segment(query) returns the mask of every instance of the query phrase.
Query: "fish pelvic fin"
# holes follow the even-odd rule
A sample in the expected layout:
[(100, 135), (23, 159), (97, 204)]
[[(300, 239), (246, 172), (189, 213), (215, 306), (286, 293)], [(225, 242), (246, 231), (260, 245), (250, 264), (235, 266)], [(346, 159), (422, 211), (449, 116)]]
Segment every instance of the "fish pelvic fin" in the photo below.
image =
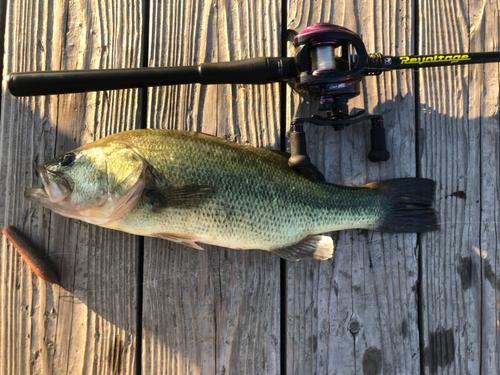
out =
[(437, 230), (439, 227), (437, 223), (437, 214), (433, 207), (435, 196), (435, 192), (436, 184), (433, 180), (421, 178), (402, 178), (370, 183), (364, 186), (365, 187), (377, 190), (380, 194), (382, 212), (381, 217), (378, 223), (373, 229), (381, 232), (404, 233), (419, 233)]
[(271, 252), (289, 261), (297, 261), (303, 259), (310, 259), (325, 260), (332, 257), (334, 249), (332, 237), (320, 235), (309, 235), (297, 243), (286, 247), (271, 250)]

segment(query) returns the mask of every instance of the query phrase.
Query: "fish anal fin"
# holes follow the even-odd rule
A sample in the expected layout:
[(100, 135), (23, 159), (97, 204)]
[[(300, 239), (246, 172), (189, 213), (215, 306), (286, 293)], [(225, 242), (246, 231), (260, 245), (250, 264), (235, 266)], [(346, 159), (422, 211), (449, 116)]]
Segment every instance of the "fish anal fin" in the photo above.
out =
[(325, 260), (332, 257), (334, 249), (332, 237), (320, 235), (309, 235), (297, 243), (289, 246), (272, 250), (270, 251), (284, 259), (291, 261), (297, 261), (303, 259), (310, 259)]
[(169, 233), (153, 233), (152, 236), (155, 237), (164, 239), (190, 247), (199, 250), (205, 250), (195, 242), (198, 240), (201, 240), (201, 238), (196, 238), (193, 236), (185, 235), (181, 235)]

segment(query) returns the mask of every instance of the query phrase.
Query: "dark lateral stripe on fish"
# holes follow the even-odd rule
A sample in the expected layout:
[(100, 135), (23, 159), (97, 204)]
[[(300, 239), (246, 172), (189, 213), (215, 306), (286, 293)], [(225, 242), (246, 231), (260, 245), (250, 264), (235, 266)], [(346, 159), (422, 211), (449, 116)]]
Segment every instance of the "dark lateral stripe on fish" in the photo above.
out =
[(36, 275), (45, 281), (51, 283), (61, 286), (60, 278), (56, 267), (44, 252), (35, 245), (23, 234), (19, 230), (13, 226), (8, 226), (3, 229), (3, 234), (7, 237), (14, 247), (26, 262)]

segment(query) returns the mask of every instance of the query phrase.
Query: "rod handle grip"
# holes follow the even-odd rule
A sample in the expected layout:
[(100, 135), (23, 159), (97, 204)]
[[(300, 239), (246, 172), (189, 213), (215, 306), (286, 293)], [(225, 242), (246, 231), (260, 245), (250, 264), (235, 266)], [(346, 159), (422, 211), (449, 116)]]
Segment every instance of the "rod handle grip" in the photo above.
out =
[(190, 66), (188, 67), (148, 68), (110, 69), (55, 71), (48, 71), (17, 73), (10, 73), (7, 78), (7, 86), (13, 96), (27, 96), (61, 94), (133, 88), (156, 86), (164, 84), (176, 84), (201, 81), (198, 66)]
[(217, 63), (205, 63), (195, 66), (110, 69), (55, 71), (46, 71), (19, 73), (10, 73), (7, 78), (7, 85), (11, 94), (15, 96), (27, 96), (60, 94), (147, 87), (195, 83), (208, 84), (262, 84), (283, 81), (295, 76), (295, 72), (293, 58), (270, 58), (263, 57), (236, 61)]

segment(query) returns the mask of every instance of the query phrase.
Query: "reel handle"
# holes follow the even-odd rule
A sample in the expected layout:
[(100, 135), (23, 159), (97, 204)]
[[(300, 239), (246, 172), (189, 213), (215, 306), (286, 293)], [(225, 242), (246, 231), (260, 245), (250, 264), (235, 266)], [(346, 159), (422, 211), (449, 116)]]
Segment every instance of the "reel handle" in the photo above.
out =
[(385, 162), (390, 158), (390, 154), (386, 147), (386, 140), (385, 129), (383, 125), (383, 121), (382, 117), (371, 119), (372, 127), (370, 132), (371, 138), (371, 150), (368, 155), (368, 159), (372, 162)]
[(212, 84), (263, 84), (283, 81), (296, 76), (294, 58), (270, 58), (262, 57), (236, 61), (217, 63), (203, 63), (196, 66), (180, 67), (141, 68), (119, 69), (56, 71), (51, 71), (20, 73), (10, 73), (7, 78), (7, 84), (12, 96), (27, 96), (60, 94), (107, 90), (183, 84), (191, 83)]
[(305, 134), (303, 130), (303, 122), (291, 123), (290, 139), (290, 143), (291, 155), (288, 161), (289, 166), (292, 168), (304, 168), (310, 165), (310, 159), (308, 155), (307, 155)]

